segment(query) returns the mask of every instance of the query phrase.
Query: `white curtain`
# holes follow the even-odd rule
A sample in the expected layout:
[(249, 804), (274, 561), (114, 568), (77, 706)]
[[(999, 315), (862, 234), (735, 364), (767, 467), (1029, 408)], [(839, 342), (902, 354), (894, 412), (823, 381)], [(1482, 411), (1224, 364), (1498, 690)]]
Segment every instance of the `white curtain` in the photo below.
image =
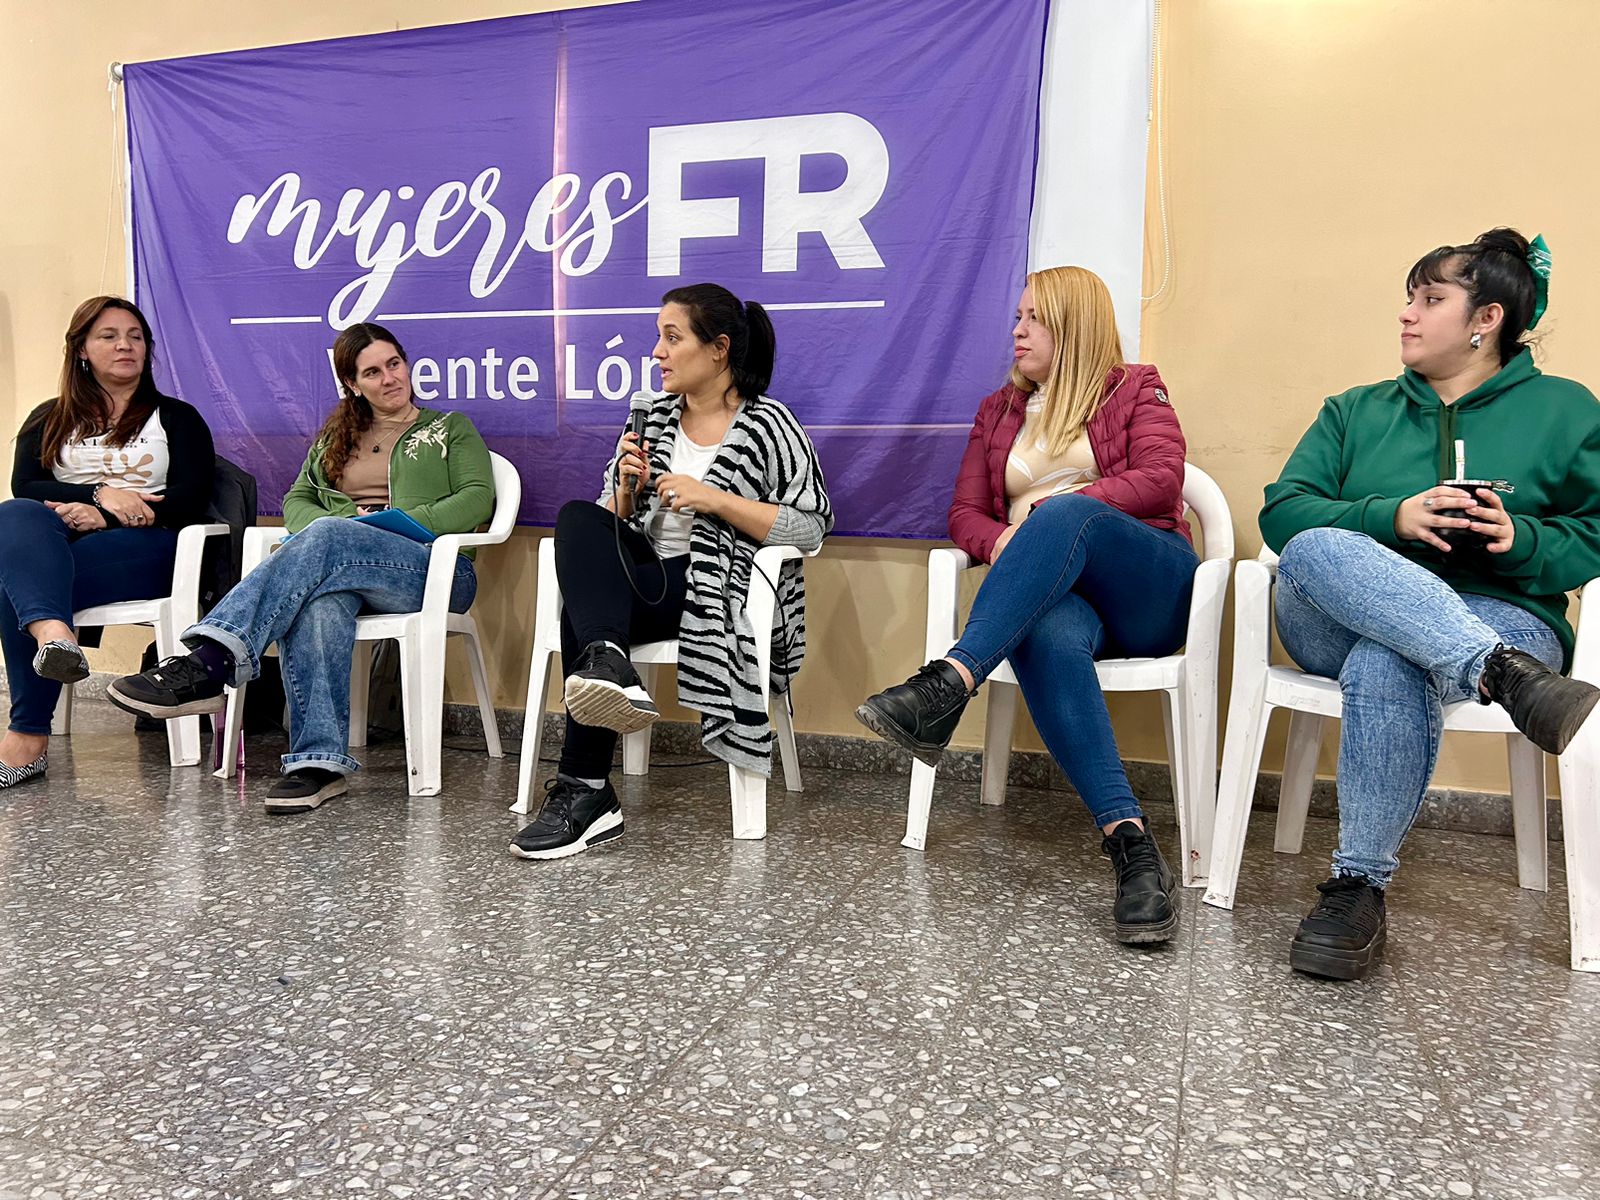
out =
[(1091, 268), (1107, 282), (1114, 300), (1125, 353), (1130, 361), (1138, 361), (1151, 56), (1155, 0), (1052, 0), (1040, 105), (1040, 139), (1030, 245), (1030, 269), (1069, 264)]

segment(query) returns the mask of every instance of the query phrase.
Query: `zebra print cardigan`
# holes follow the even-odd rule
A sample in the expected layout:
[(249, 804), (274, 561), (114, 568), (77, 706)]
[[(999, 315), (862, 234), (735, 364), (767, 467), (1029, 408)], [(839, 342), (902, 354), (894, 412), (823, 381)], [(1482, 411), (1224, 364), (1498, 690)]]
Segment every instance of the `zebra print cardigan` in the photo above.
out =
[[(756, 552), (763, 545), (794, 545), (807, 552), (816, 549), (833, 526), (833, 516), (815, 449), (801, 425), (783, 404), (764, 396), (742, 404), (704, 478), (705, 484), (750, 500), (778, 504), (778, 517), (763, 544), (719, 519), (697, 514), (691, 525), (685, 608), (680, 623), (678, 697), (681, 704), (702, 714), (702, 742), (707, 751), (730, 764), (770, 776), (773, 733), (760, 695), (754, 630), (744, 610)], [(785, 562), (775, 585), (777, 600), (770, 673), (772, 695), (782, 695), (800, 666), (805, 647), (803, 574), (798, 561)], [(652, 478), (668, 471), (682, 410), (679, 395), (640, 393), (633, 398), (634, 407), (648, 406), (643, 437), (649, 443)], [(659, 501), (653, 492), (629, 520), (642, 530)], [(612, 498), (617, 465), (615, 454), (607, 469), (600, 504)]]

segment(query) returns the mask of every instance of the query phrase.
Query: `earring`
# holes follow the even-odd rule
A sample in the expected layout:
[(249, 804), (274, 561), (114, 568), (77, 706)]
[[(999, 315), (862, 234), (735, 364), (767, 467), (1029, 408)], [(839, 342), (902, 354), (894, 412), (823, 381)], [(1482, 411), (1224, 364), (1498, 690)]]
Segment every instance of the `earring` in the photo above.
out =
[(89, 364), (86, 358), (80, 358), (78, 361), (80, 370), (84, 373), (88, 373), (90, 370)]
[(1469, 343), (1472, 349), (1476, 350), (1480, 348), (1482, 343), (1482, 334), (1478, 332), (1474, 332), (1469, 339)]

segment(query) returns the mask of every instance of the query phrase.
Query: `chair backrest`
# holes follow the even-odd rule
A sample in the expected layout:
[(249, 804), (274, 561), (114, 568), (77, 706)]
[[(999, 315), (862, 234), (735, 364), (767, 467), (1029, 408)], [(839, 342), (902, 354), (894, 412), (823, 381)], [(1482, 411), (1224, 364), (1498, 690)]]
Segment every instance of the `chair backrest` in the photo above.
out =
[(495, 496), (495, 508), (487, 533), (503, 541), (509, 537), (519, 512), (522, 486), (519, 472), (509, 460), (498, 453), (491, 451), (490, 455)]
[(1186, 463), (1183, 498), (1186, 505), (1198, 519), (1203, 539), (1205, 560), (1232, 560), (1235, 551), (1234, 534), (1231, 513), (1224, 495), (1217, 483), (1204, 471), (1191, 463)]

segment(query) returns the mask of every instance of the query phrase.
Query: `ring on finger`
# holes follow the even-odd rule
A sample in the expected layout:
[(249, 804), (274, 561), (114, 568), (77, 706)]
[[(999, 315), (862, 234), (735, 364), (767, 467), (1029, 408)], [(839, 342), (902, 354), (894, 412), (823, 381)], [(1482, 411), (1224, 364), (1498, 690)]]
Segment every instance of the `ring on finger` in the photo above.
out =
[(1422, 503), (1424, 508), (1431, 509), (1433, 506), (1433, 498), (1425, 498)]

